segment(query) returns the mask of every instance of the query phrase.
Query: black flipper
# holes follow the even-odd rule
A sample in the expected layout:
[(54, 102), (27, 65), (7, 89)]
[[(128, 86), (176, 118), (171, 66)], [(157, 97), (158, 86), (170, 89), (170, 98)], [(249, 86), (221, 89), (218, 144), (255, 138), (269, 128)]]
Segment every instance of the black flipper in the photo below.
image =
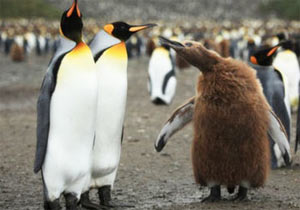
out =
[(50, 62), (40, 90), (40, 93), (37, 104), (37, 139), (35, 159), (34, 166), (34, 172), (36, 173), (40, 171), (42, 167), (44, 161), (47, 148), (49, 130), (50, 122), (50, 104), (53, 91), (54, 93), (56, 82), (56, 78), (60, 64), (65, 55), (76, 45), (72, 42), (61, 38), (60, 46)]

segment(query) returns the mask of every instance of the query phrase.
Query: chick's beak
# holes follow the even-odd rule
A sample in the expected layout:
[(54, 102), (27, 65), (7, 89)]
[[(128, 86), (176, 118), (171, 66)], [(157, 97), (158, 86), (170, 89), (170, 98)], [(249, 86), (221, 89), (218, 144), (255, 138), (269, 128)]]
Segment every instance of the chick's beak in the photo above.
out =
[(161, 44), (166, 45), (174, 49), (174, 50), (178, 50), (184, 48), (185, 46), (179, 42), (173, 41), (170, 40), (164, 37), (160, 36), (159, 35), (160, 42)]
[(75, 0), (74, 1), (72, 5), (67, 13), (67, 17), (69, 17), (73, 14), (74, 10), (76, 10), (77, 16), (80, 17), (81, 17), (81, 14), (78, 6), (78, 2), (79, 1)]
[(129, 29), (129, 31), (134, 33), (145, 29), (157, 26), (157, 24), (144, 24), (146, 25), (141, 25), (131, 26)]

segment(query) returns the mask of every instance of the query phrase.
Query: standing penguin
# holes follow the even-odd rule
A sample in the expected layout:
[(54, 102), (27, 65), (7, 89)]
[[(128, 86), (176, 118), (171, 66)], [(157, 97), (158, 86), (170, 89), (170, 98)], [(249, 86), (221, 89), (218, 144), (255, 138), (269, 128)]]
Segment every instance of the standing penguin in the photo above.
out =
[[(99, 198), (101, 206), (111, 207), (115, 206), (111, 200), (111, 193), (119, 164), (121, 152), (121, 143), (122, 139), (124, 118), (127, 98), (127, 64), (128, 60), (125, 41), (129, 39), (132, 34), (144, 29), (155, 26), (154, 24), (150, 24), (134, 26), (129, 25), (123, 22), (115, 22), (104, 26), (104, 30), (100, 31), (92, 41), (90, 45), (96, 65), (98, 82), (99, 83), (98, 90), (97, 119), (96, 125), (95, 140), (93, 152), (92, 177), (90, 187), (98, 189)], [(83, 203), (90, 204), (89, 196), (89, 192), (85, 192), (81, 197)]]
[(173, 57), (170, 51), (170, 47), (165, 45), (160, 46), (154, 49), (149, 62), (148, 73), (149, 78), (148, 79), (148, 89), (150, 93), (151, 101), (155, 104), (165, 104), (169, 105), (174, 97), (176, 89), (176, 82), (177, 84), (175, 73), (175, 62)]
[(64, 12), (61, 19), (60, 30), (63, 36), (75, 42), (76, 46), (72, 48), (73, 42), (64, 42), (50, 63), (41, 88), (37, 106), (37, 145), (34, 169), (35, 173), (41, 171), (44, 187), (44, 209), (49, 210), (56, 210), (61, 209), (59, 200), (62, 193), (66, 200), (66, 208), (70, 210), (75, 210), (79, 209), (78, 204), (81, 193), (88, 190), (90, 179), (90, 172), (92, 160), (92, 151), (94, 139), (95, 120), (97, 100), (97, 78), (95, 65), (92, 54), (89, 48), (82, 40), (82, 28), (83, 26), (77, 0), (74, 0), (72, 6)]
[(201, 201), (213, 202), (221, 199), (220, 185), (226, 185), (231, 193), (235, 186), (239, 185), (239, 190), (235, 200), (244, 200), (247, 196), (248, 187), (256, 188), (261, 186), (265, 183), (269, 170), (269, 162), (270, 156), (268, 138), (268, 132), (275, 140), (279, 142), (280, 148), (284, 149), (287, 138), (283, 127), (277, 117), (271, 110), (266, 100), (263, 95), (261, 87), (256, 78), (255, 71), (245, 64), (230, 58), (223, 58), (216, 53), (205, 48), (200, 43), (194, 42), (186, 42), (183, 44), (165, 39), (161, 37), (163, 43), (168, 45), (174, 49), (191, 64), (201, 70), (202, 74), (199, 76), (196, 96), (180, 107), (174, 113), (164, 126), (155, 144), (157, 151), (161, 151), (166, 143), (168, 138), (178, 130), (193, 119), (194, 123), (194, 139), (192, 147), (192, 159), (194, 175), (196, 182), (201, 185), (210, 187), (210, 195)]
[[(273, 47), (263, 47), (258, 49), (254, 51), (250, 57), (250, 66), (257, 71), (257, 75), (262, 85), (264, 94), (268, 102), (271, 106), (276, 115), (277, 115), (283, 124), (287, 133), (289, 140), (290, 138), (291, 118), (289, 98), (288, 93), (285, 86), (285, 82), (284, 75), (282, 75), (280, 71), (276, 70), (272, 65), (273, 60), (277, 50), (282, 43), (281, 43)], [(289, 164), (284, 156), (280, 151), (278, 144), (276, 144), (272, 138), (270, 138), (271, 160), (271, 164), (272, 168), (277, 168)]]
[(288, 84), (288, 88), (290, 100), (292, 111), (296, 111), (298, 106), (298, 100), (299, 94), (298, 85), (300, 81), (300, 68), (297, 56), (296, 55), (292, 50), (293, 46), (291, 41), (287, 41), (282, 44), (282, 46), (283, 50), (277, 54), (277, 55), (274, 60), (273, 65), (274, 67), (282, 72), (286, 75)]

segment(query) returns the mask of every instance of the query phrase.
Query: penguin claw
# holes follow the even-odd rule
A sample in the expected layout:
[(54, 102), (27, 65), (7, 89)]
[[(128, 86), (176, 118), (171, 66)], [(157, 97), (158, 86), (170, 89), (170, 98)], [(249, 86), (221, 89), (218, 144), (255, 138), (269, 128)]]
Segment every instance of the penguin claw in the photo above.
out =
[(80, 202), (82, 207), (85, 209), (94, 210), (105, 210), (109, 209), (108, 207), (101, 205), (96, 204), (91, 202), (90, 198), (89, 197), (89, 191), (86, 192), (81, 195), (81, 197)]
[(243, 201), (247, 201), (249, 200), (247, 196), (247, 193), (248, 189), (241, 186), (240, 185), (239, 190), (237, 196), (235, 198), (234, 197), (232, 201), (238, 201), (236, 202)]
[(201, 203), (205, 203), (205, 202), (209, 203), (216, 202), (221, 200), (221, 195), (220, 186), (214, 186), (216, 187), (212, 187), (210, 191), (210, 195), (201, 200)]
[(201, 203), (210, 203), (219, 201), (222, 199), (219, 197), (210, 195), (201, 200)]

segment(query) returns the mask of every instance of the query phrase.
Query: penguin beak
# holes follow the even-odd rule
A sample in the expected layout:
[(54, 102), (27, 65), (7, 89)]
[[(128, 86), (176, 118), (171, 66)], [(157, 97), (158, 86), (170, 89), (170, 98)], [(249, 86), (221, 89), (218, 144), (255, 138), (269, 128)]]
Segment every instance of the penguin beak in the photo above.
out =
[(157, 24), (143, 24), (145, 25), (140, 25), (130, 26), (129, 31), (133, 33), (140, 31), (145, 29), (150, 28), (157, 26)]
[(80, 17), (81, 17), (81, 15), (78, 5), (78, 1), (76, 0), (74, 0), (72, 5), (68, 11), (67, 13), (67, 17), (70, 17), (73, 13), (76, 9), (77, 16)]
[(179, 42), (173, 41), (170, 40), (164, 37), (160, 36), (159, 35), (160, 42), (162, 45), (166, 45), (174, 49), (174, 50), (178, 50), (184, 48), (185, 46)]

